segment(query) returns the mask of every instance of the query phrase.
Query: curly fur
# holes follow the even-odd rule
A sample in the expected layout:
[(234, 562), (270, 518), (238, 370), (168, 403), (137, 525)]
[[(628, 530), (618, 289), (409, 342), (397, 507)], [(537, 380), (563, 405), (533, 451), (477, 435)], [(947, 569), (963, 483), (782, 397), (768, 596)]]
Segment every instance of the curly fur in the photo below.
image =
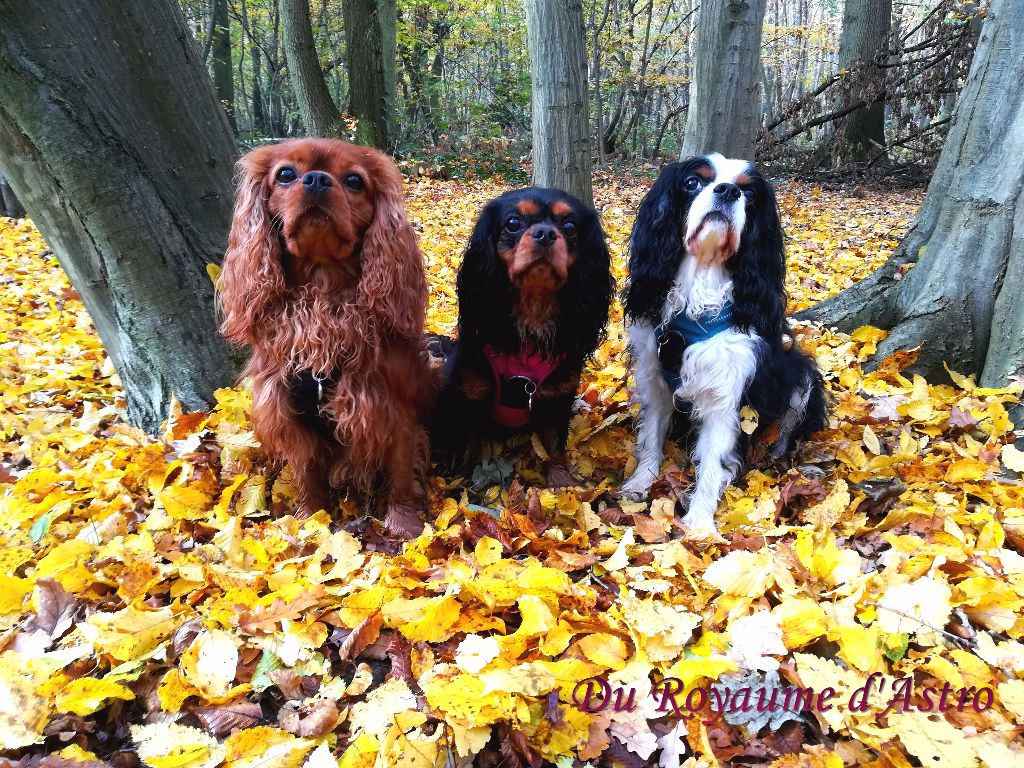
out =
[[(218, 282), (223, 334), (231, 341), (253, 348), (243, 375), (252, 378), (254, 394), (252, 421), (258, 438), (270, 454), (291, 464), (305, 510), (326, 506), (330, 485), (369, 493), (383, 474), (388, 506), (423, 511), (426, 505), (425, 481), (429, 450), (422, 419), (430, 398), (430, 377), (421, 335), (425, 317), (427, 287), (422, 259), (403, 207), (400, 176), (392, 161), (380, 152), (339, 141), (305, 139), (261, 147), (239, 160), (240, 181), (224, 268)], [(313, 375), (326, 378), (323, 401), (311, 403), (298, 382)], [(330, 175), (330, 188), (315, 195), (301, 185), (310, 170)], [(299, 177), (289, 185), (279, 184), (274, 175), (287, 164)], [(355, 173), (362, 181), (362, 189), (348, 188), (345, 176)]]

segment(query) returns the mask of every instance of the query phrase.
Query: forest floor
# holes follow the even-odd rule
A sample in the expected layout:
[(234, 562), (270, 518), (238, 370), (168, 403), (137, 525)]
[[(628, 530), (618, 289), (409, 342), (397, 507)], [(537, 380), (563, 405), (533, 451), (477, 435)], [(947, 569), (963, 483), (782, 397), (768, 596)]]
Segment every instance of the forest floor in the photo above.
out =
[[(805, 325), (797, 333), (824, 371), (832, 399), (832, 424), (791, 459), (763, 463), (729, 489), (718, 513), (722, 540), (687, 539), (673, 520), (677, 496), (692, 480), (691, 465), (674, 449), (650, 504), (618, 504), (609, 493), (632, 467), (633, 434), (621, 310), (615, 306), (607, 337), (585, 379), (568, 447), (584, 487), (556, 492), (543, 487), (535, 443), (508, 450), (470, 478), (435, 478), (429, 529), (404, 547), (341, 529), (325, 514), (296, 521), (288, 474), (269, 474), (246, 419), (250, 395), (242, 388), (222, 390), (212, 414), (177, 414), (157, 440), (121, 422), (121, 390), (82, 305), (30, 222), (0, 221), (0, 746), (9, 757), (59, 755), (61, 766), (146, 763), (154, 768), (423, 766), (731, 765), (1007, 768), (1024, 764), (1024, 486), (1008, 470), (1024, 470), (1006, 410), (1017, 390), (983, 389), (953, 371), (954, 387), (900, 374), (915, 356), (902, 352), (869, 375), (861, 367), (885, 333), (867, 326), (848, 336)], [(831, 295), (883, 262), (904, 232), (922, 196), (784, 183), (779, 188), (789, 242), (791, 312)], [(423, 180), (411, 183), (409, 204), (431, 276), (430, 330), (450, 332), (455, 323), (454, 277), (475, 213), (500, 186)], [(622, 283), (623, 247), (644, 183), (603, 178), (596, 191)], [(591, 713), (579, 706), (591, 677), (622, 691), (619, 707)], [(811, 711), (796, 712), (792, 685), (814, 690)], [(665, 677), (673, 682), (681, 718), (665, 699)], [(347, 502), (335, 517), (351, 523), (360, 513)], [(864, 702), (849, 697), (869, 680), (873, 689)]]

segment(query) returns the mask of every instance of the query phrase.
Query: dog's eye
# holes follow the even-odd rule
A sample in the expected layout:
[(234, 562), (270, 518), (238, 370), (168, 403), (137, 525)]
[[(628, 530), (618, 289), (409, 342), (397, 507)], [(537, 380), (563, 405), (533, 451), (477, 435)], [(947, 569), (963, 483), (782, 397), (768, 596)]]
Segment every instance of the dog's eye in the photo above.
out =
[(684, 189), (688, 192), (695, 192), (704, 186), (703, 180), (697, 176), (689, 176), (684, 183)]
[(344, 184), (353, 191), (360, 191), (365, 187), (363, 178), (359, 174), (351, 173), (344, 177)]
[(561, 227), (564, 233), (568, 235), (572, 235), (576, 233), (577, 229), (577, 225), (573, 221), (569, 220), (562, 223)]
[(297, 179), (297, 173), (292, 167), (283, 167), (276, 173), (276, 181), (281, 184), (287, 185), (293, 182)]
[(749, 188), (743, 188), (742, 191), (745, 200), (745, 204), (749, 206), (753, 204), (755, 200), (755, 193), (753, 189)]
[(508, 219), (505, 223), (505, 229), (510, 233), (514, 233), (519, 232), (522, 228), (522, 221), (520, 218), (513, 216)]

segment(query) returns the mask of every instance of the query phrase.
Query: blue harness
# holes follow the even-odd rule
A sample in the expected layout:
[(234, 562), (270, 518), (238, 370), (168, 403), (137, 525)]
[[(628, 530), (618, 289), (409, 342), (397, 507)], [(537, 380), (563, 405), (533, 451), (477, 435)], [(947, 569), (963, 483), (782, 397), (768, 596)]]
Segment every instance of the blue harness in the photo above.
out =
[(715, 315), (705, 314), (696, 319), (692, 319), (683, 312), (676, 314), (668, 321), (655, 329), (659, 360), (661, 364), (663, 377), (672, 392), (676, 391), (681, 382), (680, 371), (684, 351), (688, 346), (709, 340), (720, 333), (733, 327), (733, 304), (727, 301)]

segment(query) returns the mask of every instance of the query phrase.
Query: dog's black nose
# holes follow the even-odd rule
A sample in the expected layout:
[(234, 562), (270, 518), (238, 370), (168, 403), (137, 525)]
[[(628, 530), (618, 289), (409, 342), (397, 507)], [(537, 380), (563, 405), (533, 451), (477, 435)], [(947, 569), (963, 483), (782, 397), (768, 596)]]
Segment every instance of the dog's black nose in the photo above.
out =
[(304, 175), (302, 181), (303, 185), (309, 192), (316, 193), (320, 193), (331, 187), (333, 183), (329, 174), (317, 171), (311, 171)]
[(531, 232), (531, 236), (538, 245), (546, 247), (554, 243), (557, 239), (557, 232), (553, 226), (545, 224), (539, 224), (534, 226)]
[(738, 186), (732, 183), (719, 183), (714, 187), (713, 192), (720, 197), (726, 202), (733, 202), (740, 199), (742, 193)]

